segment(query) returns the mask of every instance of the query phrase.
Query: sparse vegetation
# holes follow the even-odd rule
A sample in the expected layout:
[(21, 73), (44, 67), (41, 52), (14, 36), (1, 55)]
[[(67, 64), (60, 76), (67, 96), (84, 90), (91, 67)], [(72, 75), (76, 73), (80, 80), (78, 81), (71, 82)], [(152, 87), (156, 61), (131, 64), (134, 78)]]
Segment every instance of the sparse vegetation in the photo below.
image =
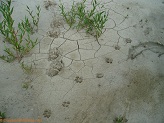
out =
[(121, 116), (117, 117), (113, 120), (114, 122), (115, 123), (126, 123), (128, 121), (124, 116)]
[(29, 87), (29, 83), (23, 83), (22, 85), (22, 89), (23, 88), (27, 90)]
[(29, 74), (33, 72), (32, 65), (33, 64), (29, 65), (25, 64), (24, 62), (25, 61), (21, 62), (21, 67), (22, 69), (25, 73)]
[(41, 9), (40, 6), (36, 6), (37, 12), (36, 11), (36, 15), (37, 16), (33, 15), (33, 10), (32, 12), (28, 6), (27, 7), (27, 11), (31, 17), (32, 18), (33, 26), (32, 28), (34, 32), (35, 27), (37, 32), (38, 30), (38, 25), (40, 17), (40, 13)]
[(5, 55), (0, 55), (0, 58), (8, 62), (11, 62), (15, 60), (16, 58), (20, 62), (23, 56), (31, 50), (37, 43), (38, 42), (36, 38), (36, 40), (32, 40), (31, 37), (32, 32), (33, 34), (33, 29), (35, 25), (38, 28), (39, 17), (40, 15), (40, 8), (38, 5), (37, 8), (38, 12), (36, 18), (32, 13), (32, 12), (28, 6), (27, 8), (29, 9), (27, 10), (32, 18), (33, 22), (33, 24), (30, 23), (29, 19), (25, 16), (24, 20), (18, 23), (17, 29), (15, 26), (14, 28), (14, 18), (13, 20), (12, 15), (14, 8), (15, 7), (11, 7), (11, 0), (7, 0), (6, 2), (1, 1), (0, 6), (0, 12), (2, 13), (3, 17), (2, 23), (1, 21), (0, 24), (0, 31), (3, 36), (4, 36), (5, 40), (5, 50), (4, 48)]
[(3, 119), (4, 120), (6, 116), (5, 117), (5, 113), (0, 111), (0, 123), (3, 123)]
[(108, 19), (108, 12), (101, 9), (104, 9), (104, 5), (101, 5), (103, 4), (97, 2), (97, 0), (92, 0), (91, 3), (92, 7), (88, 9), (86, 5), (85, 6), (86, 0), (82, 0), (84, 1), (77, 3), (73, 2), (73, 3), (70, 10), (68, 11), (66, 11), (64, 6), (61, 2), (59, 6), (61, 11), (61, 14), (64, 18), (66, 22), (70, 27), (70, 28), (73, 27), (77, 28), (78, 30), (81, 29), (86, 29), (86, 32), (92, 35), (98, 39), (103, 32), (104, 31), (102, 31)]

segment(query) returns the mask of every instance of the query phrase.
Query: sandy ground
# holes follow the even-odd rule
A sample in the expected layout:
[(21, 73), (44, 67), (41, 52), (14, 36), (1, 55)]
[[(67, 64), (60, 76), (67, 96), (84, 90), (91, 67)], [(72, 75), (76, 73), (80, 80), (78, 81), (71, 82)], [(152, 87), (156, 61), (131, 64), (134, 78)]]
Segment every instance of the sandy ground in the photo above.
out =
[[(33, 66), (33, 72), (30, 74), (25, 73), (18, 62), (8, 63), (0, 60), (0, 111), (6, 112), (6, 117), (14, 119), (19, 118), (25, 118), (36, 119), (41, 118), (43, 123), (113, 123), (114, 117), (122, 116), (126, 117), (128, 123), (164, 123), (164, 54), (164, 48), (162, 44), (164, 44), (164, 0), (108, 0), (104, 2), (105, 8), (109, 10), (109, 19), (101, 37), (96, 41), (94, 37), (87, 35), (82, 31), (77, 32), (76, 30), (70, 29), (59, 14), (58, 1), (52, 1), (52, 6), (46, 6), (47, 2), (40, 0), (14, 0), (11, 4), (15, 7), (13, 16), (16, 24), (27, 14), (26, 9), (27, 4), (31, 9), (35, 9), (35, 5), (41, 5), (41, 13), (38, 33), (34, 33), (33, 37), (39, 39), (39, 44), (26, 56), (21, 60), (25, 63)], [(52, 65), (58, 65), (62, 70), (54, 77), (51, 69)], [(1, 56), (3, 53), (4, 44), (2, 35), (0, 38)], [(66, 6), (70, 8), (71, 1), (64, 1)], [(28, 85), (27, 89), (23, 88), (23, 85)], [(54, 61), (51, 56), (56, 58)], [(147, 51), (143, 49), (148, 48)], [(0, 18), (2, 21), (2, 15)]]

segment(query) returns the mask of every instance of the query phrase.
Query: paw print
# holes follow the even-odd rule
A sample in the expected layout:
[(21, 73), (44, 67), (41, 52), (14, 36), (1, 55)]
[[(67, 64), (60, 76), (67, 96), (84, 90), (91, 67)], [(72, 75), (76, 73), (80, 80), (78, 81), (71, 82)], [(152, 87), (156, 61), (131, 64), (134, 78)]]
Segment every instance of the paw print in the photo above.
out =
[(78, 83), (82, 83), (83, 79), (82, 77), (76, 76), (75, 80), (77, 84)]
[(69, 107), (70, 102), (68, 101), (64, 101), (62, 104), (63, 107)]
[(43, 116), (47, 118), (49, 118), (51, 115), (51, 110), (47, 109), (45, 110), (44, 111)]

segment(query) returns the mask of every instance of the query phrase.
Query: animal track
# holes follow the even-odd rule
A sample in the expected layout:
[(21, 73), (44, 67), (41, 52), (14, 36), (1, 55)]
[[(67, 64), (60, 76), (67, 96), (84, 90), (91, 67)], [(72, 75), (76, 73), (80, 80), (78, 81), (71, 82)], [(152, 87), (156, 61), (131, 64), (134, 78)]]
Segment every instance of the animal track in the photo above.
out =
[(105, 75), (102, 73), (97, 73), (96, 76), (97, 78), (101, 78)]
[(120, 50), (121, 47), (117, 45), (113, 48), (115, 48), (115, 50)]
[(112, 64), (113, 63), (113, 59), (111, 58), (105, 58), (106, 63), (108, 63)]
[(44, 1), (44, 6), (46, 9), (47, 11), (49, 8), (49, 7), (58, 5), (56, 3), (49, 0), (48, 1)]
[(63, 60), (59, 61), (53, 61), (50, 65), (50, 67), (47, 73), (48, 75), (48, 76), (52, 77), (55, 76), (60, 72), (64, 65), (62, 61)]
[(127, 43), (131, 43), (133, 41), (129, 38), (126, 38), (125, 41)]
[(69, 107), (70, 103), (69, 101), (66, 101), (62, 103), (62, 106), (65, 107)]
[(64, 63), (63, 62), (59, 56), (60, 56), (60, 52), (58, 48), (55, 47), (55, 48), (49, 50), (49, 55), (48, 60), (53, 62), (50, 64), (50, 67), (47, 72), (47, 75), (51, 77), (58, 75), (58, 74), (62, 69), (64, 67)]
[(48, 60), (50, 61), (54, 60), (59, 57), (60, 53), (60, 50), (59, 52), (58, 48), (55, 47), (55, 48), (49, 50), (49, 55)]
[(51, 115), (51, 110), (47, 109), (45, 110), (44, 111), (43, 116), (47, 118), (49, 118)]
[(75, 80), (77, 83), (81, 83), (83, 80), (83, 78), (78, 76), (76, 76)]

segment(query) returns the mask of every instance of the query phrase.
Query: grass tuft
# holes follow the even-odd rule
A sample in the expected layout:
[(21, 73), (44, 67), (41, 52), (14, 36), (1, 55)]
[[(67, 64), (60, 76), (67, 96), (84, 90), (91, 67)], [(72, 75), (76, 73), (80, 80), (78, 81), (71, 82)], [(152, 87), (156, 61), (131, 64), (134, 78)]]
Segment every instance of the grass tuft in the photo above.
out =
[(78, 29), (78, 30), (82, 29), (86, 29), (86, 33), (88, 33), (92, 35), (98, 39), (101, 35), (103, 33), (102, 31), (105, 26), (106, 21), (107, 23), (108, 17), (108, 12), (103, 10), (104, 7), (105, 6), (100, 3), (97, 2), (97, 0), (92, 0), (91, 3), (92, 6), (91, 9), (88, 9), (85, 3), (86, 3), (86, 0), (82, 0), (82, 2), (77, 3), (73, 2), (73, 3), (70, 10), (68, 11), (66, 11), (66, 9), (60, 0), (60, 4), (59, 7), (61, 11), (61, 14), (64, 18), (66, 22), (70, 27), (70, 28), (74, 27)]
[(114, 120), (113, 119), (114, 123), (126, 123), (128, 120), (124, 117), (126, 116), (120, 116), (118, 118), (117, 116)]
[(18, 61), (21, 61), (22, 57), (27, 53), (36, 45), (38, 41), (37, 39), (33, 40), (31, 38), (31, 34), (32, 36), (34, 26), (38, 27), (39, 18), (41, 9), (40, 10), (40, 6), (35, 7), (37, 8), (36, 18), (32, 13), (32, 12), (28, 6), (27, 8), (29, 9), (27, 10), (32, 18), (33, 22), (33, 24), (30, 23), (29, 19), (25, 16), (24, 21), (23, 19), (20, 23), (19, 21), (17, 28), (14, 27), (14, 18), (13, 20), (12, 15), (14, 8), (15, 7), (11, 7), (11, 0), (7, 0), (6, 2), (1, 1), (0, 6), (0, 12), (1, 12), (3, 16), (3, 20), (0, 23), (0, 30), (1, 34), (5, 37), (5, 50), (4, 48), (5, 55), (0, 55), (0, 58), (8, 62), (11, 62), (15, 60), (16, 59), (18, 59)]

